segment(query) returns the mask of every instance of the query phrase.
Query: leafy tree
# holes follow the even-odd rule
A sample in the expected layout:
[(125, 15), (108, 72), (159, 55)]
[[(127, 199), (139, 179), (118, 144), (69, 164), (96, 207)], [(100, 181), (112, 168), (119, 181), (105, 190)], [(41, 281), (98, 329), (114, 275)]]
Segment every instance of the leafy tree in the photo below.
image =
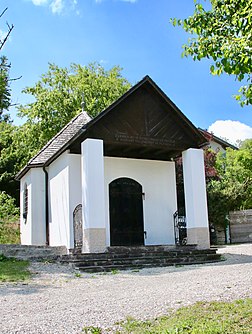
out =
[(33, 152), (39, 149), (76, 115), (80, 112), (81, 104), (84, 98), (86, 111), (91, 117), (95, 116), (118, 98), (130, 88), (129, 82), (121, 76), (121, 68), (116, 66), (109, 70), (105, 70), (102, 66), (96, 63), (93, 63), (83, 67), (77, 64), (73, 64), (69, 68), (61, 68), (54, 64), (49, 64), (49, 69), (33, 87), (25, 88), (23, 92), (31, 95), (35, 98), (35, 102), (19, 107), (19, 116), (26, 117), (28, 126), (33, 137), (32, 150)]
[(207, 185), (209, 220), (213, 224), (225, 227), (227, 223), (226, 217), (230, 211), (244, 209), (252, 209), (252, 138), (243, 142), (239, 150), (227, 149), (226, 154), (218, 153), (216, 162), (217, 178), (210, 180)]
[(9, 116), (8, 114), (4, 114), (9, 108), (11, 104), (11, 95), (9, 83), (9, 72), (10, 66), (7, 62), (7, 58), (5, 56), (1, 56), (0, 59), (0, 122), (5, 121), (5, 122), (9, 121)]
[(17, 204), (19, 203), (19, 183), (14, 178), (16, 174), (27, 161), (27, 157), (29, 157), (29, 153), (27, 139), (30, 138), (27, 134), (27, 126), (24, 125), (20, 127), (16, 126), (9, 122), (0, 122), (0, 191), (4, 191), (15, 199)]
[(122, 77), (120, 67), (114, 67), (107, 71), (98, 64), (91, 64), (85, 67), (75, 64), (71, 65), (70, 69), (59, 67), (50, 63), (48, 72), (32, 87), (26, 88), (24, 92), (30, 94), (35, 98), (35, 102), (19, 107), (19, 114), (27, 119), (25, 123), (21, 126), (16, 126), (10, 123), (4, 122), (0, 122), (0, 190), (5, 191), (15, 199), (17, 204), (19, 203), (19, 183), (14, 180), (15, 175), (44, 144), (49, 140), (68, 122), (76, 115), (80, 112), (81, 103), (84, 97), (87, 112), (92, 116), (96, 115), (124, 93), (130, 86), (127, 80)]
[(194, 0), (195, 4), (195, 10), (193, 15), (183, 20), (172, 19), (173, 26), (182, 26), (185, 31), (194, 36), (188, 40), (188, 44), (183, 46), (184, 50), (183, 56), (192, 56), (194, 60), (200, 60), (204, 58), (211, 58), (214, 62), (210, 68), (211, 73), (219, 75), (224, 72), (230, 75), (234, 75), (238, 81), (244, 81), (247, 83), (239, 89), (240, 94), (236, 96), (242, 106), (252, 104), (252, 37), (251, 33), (252, 29), (252, 15), (251, 11), (252, 5), (252, 0), (209, 0), (212, 6), (211, 10), (206, 10), (203, 5)]
[(229, 210), (250, 209), (252, 208), (252, 139), (244, 141), (239, 150), (235, 150), (227, 149), (226, 156), (218, 155), (217, 163), (217, 167), (221, 183), (223, 187), (223, 194), (229, 198)]

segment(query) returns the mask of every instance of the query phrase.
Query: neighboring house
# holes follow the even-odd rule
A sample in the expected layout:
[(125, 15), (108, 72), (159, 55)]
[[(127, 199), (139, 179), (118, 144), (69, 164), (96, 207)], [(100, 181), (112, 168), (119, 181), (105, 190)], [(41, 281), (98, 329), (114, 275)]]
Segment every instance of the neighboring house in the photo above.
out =
[(218, 137), (214, 135), (214, 134), (200, 128), (198, 128), (198, 129), (206, 139), (207, 141), (208, 142), (206, 146), (207, 146), (217, 153), (220, 152), (225, 153), (227, 148), (231, 148), (231, 149), (235, 150), (239, 149), (237, 147)]
[(84, 112), (80, 113), (43, 147), (41, 151), (21, 170), (17, 176), (21, 183), (21, 244), (43, 245), (48, 244), (52, 246), (65, 245), (68, 249), (81, 248), (83, 252), (104, 252), (108, 246), (171, 245), (175, 243), (174, 228), (174, 214), (177, 210), (175, 167), (174, 159), (182, 154), (183, 161), (188, 244), (197, 244), (199, 248), (209, 248), (209, 233), (205, 183), (203, 150), (200, 148), (206, 144), (205, 137), (185, 116), (154, 82), (147, 76), (96, 117), (92, 119)]

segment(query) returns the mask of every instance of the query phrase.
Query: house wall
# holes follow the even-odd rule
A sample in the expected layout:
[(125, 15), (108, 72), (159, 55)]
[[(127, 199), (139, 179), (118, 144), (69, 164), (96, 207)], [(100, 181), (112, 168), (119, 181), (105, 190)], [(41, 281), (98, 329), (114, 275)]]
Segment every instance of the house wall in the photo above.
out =
[(69, 216), (70, 226), (70, 248), (74, 248), (74, 241), (73, 220), (73, 213), (76, 206), (82, 203), (81, 179), (81, 155), (75, 154), (68, 154), (69, 168), (69, 200), (70, 198), (69, 207), (69, 212), (70, 218)]
[[(42, 168), (33, 168), (21, 179), (20, 188), (20, 224), (21, 240), (21, 244), (28, 245), (46, 245), (46, 237), (45, 214), (45, 175)], [(24, 194), (25, 184), (27, 185), (28, 193), (28, 210), (27, 219), (24, 219), (23, 215), (24, 211)]]
[(51, 246), (55, 246), (66, 245), (68, 249), (70, 245), (69, 220), (69, 175), (68, 156), (66, 152), (57, 159), (51, 164), (48, 170), (49, 194), (49, 243)]
[(49, 184), (49, 237), (51, 246), (58, 246), (65, 245), (68, 249), (73, 248), (74, 244), (73, 235), (73, 211), (76, 206), (81, 203), (81, 186), (80, 157), (79, 155), (70, 154), (66, 151), (50, 165), (48, 170)]
[(226, 151), (221, 145), (216, 142), (212, 140), (209, 142), (209, 146), (214, 152), (219, 153), (217, 152), (225, 153)]
[(177, 210), (176, 193), (175, 166), (174, 162), (155, 161), (135, 159), (105, 157), (104, 160), (105, 184), (105, 197), (106, 219), (106, 243), (108, 247), (110, 244), (109, 207), (109, 184), (114, 180), (121, 177), (126, 177), (134, 179), (142, 185), (145, 198), (143, 201), (144, 221), (144, 229), (147, 233), (147, 237), (145, 240), (145, 245), (174, 244), (174, 230), (173, 213)]

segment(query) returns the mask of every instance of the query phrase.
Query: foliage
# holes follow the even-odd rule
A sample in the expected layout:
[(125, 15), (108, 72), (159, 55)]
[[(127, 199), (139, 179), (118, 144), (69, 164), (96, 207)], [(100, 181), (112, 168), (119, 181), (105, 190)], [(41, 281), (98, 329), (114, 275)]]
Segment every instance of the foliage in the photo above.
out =
[(75, 116), (80, 112), (81, 104), (84, 98), (86, 112), (92, 117), (94, 117), (118, 98), (130, 88), (128, 81), (121, 76), (121, 68), (116, 66), (109, 70), (105, 70), (101, 65), (94, 63), (83, 67), (77, 64), (73, 64), (68, 68), (61, 68), (54, 64), (49, 64), (49, 69), (47, 73), (42, 75), (41, 79), (32, 87), (25, 88), (23, 92), (34, 96), (35, 102), (19, 107), (19, 116), (26, 117), (27, 121), (26, 123), (29, 127), (29, 131), (33, 139), (32, 150), (39, 149), (71, 120)]
[(9, 115), (3, 113), (9, 109), (11, 102), (11, 95), (9, 81), (9, 72), (10, 66), (7, 62), (7, 58), (5, 56), (1, 56), (0, 59), (0, 122), (5, 121), (9, 121)]
[(229, 197), (229, 209), (231, 210), (248, 209), (252, 208), (252, 139), (245, 141), (241, 146), (239, 150), (235, 150), (227, 149), (226, 155), (218, 155), (217, 163), (217, 167), (220, 177), (220, 181), (223, 195)]
[(0, 255), (0, 282), (13, 282), (24, 281), (30, 278), (31, 273), (30, 273), (28, 269), (29, 263), (28, 261), (18, 260), (14, 258), (8, 258), (2, 255)]
[(24, 131), (24, 126), (20, 127), (13, 125), (12, 123), (0, 122), (0, 190), (4, 191), (10, 195), (15, 198), (17, 205), (19, 202), (19, 192), (18, 188), (19, 184), (14, 178), (15, 175), (25, 163), (28, 157), (30, 152), (29, 147), (25, 145), (24, 138), (26, 138)]
[(100, 327), (90, 326), (86, 326), (88, 327), (84, 327), (82, 330), (83, 333), (88, 334), (102, 334), (102, 329)]
[(76, 115), (80, 112), (81, 102), (84, 96), (86, 107), (86, 111), (92, 116), (96, 115), (115, 100), (121, 96), (130, 86), (126, 79), (122, 78), (120, 67), (114, 67), (107, 71), (97, 63), (82, 67), (82, 65), (72, 64), (70, 69), (65, 68), (61, 68), (53, 64), (49, 64), (49, 71), (32, 87), (26, 88), (24, 92), (31, 95), (35, 98), (35, 102), (19, 107), (19, 115), (26, 118), (26, 122), (21, 126), (14, 126), (12, 123), (0, 122), (0, 189), (6, 192), (16, 199), (18, 205), (19, 199), (18, 183), (14, 178), (16, 174), (29, 160), (40, 149), (67, 123)]
[(154, 320), (143, 321), (139, 321), (132, 319), (128, 319), (122, 326), (122, 330), (116, 332), (119, 333), (136, 333), (146, 333), (159, 334), (163, 333), (170, 334), (203, 334), (218, 334), (235, 333), (240, 334), (251, 333), (252, 329), (252, 319), (251, 315), (252, 299), (247, 299), (230, 302), (199, 302), (192, 306), (183, 307), (167, 316), (160, 317)]
[(210, 180), (207, 184), (209, 222), (213, 224), (225, 227), (227, 224), (226, 218), (229, 212), (234, 210), (251, 209), (252, 207), (252, 139), (248, 139), (242, 143), (239, 150), (233, 150), (229, 148), (227, 149), (225, 154), (218, 153), (216, 162), (217, 178)]
[(211, 10), (206, 10), (201, 3), (195, 1), (195, 10), (193, 15), (183, 20), (172, 19), (173, 26), (182, 26), (185, 31), (195, 36), (188, 40), (188, 44), (183, 46), (184, 50), (183, 56), (192, 56), (194, 60), (200, 60), (204, 58), (211, 58), (214, 62), (210, 68), (211, 73), (215, 75), (219, 75), (225, 72), (230, 75), (234, 75), (238, 81), (245, 81), (246, 85), (242, 86), (239, 91), (240, 95), (236, 95), (236, 99), (240, 101), (241, 105), (248, 105), (252, 104), (252, 37), (251, 33), (252, 29), (252, 15), (251, 11), (252, 5), (252, 0), (210, 0), (212, 6)]
[(0, 191), (0, 244), (9, 243), (19, 243), (19, 227), (17, 223), (18, 219), (19, 209), (15, 206), (15, 202), (13, 198), (4, 192)]

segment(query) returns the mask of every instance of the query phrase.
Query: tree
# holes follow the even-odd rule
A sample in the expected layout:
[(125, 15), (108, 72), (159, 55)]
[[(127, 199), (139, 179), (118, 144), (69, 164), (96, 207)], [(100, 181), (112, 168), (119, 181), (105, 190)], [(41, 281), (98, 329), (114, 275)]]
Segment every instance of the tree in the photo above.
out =
[(225, 155), (218, 153), (216, 162), (217, 178), (209, 181), (207, 185), (209, 217), (210, 223), (224, 227), (227, 223), (226, 218), (229, 212), (235, 210), (248, 209), (252, 209), (252, 138), (243, 142), (239, 150), (233, 150), (228, 148)]
[(193, 15), (183, 20), (172, 19), (173, 26), (182, 26), (185, 31), (196, 36), (189, 39), (187, 44), (183, 46), (184, 50), (183, 55), (188, 56), (192, 56), (194, 60), (200, 60), (204, 58), (211, 58), (214, 62), (210, 68), (211, 73), (218, 76), (224, 72), (230, 75), (234, 75), (238, 81), (247, 82), (239, 90), (240, 94), (235, 97), (242, 106), (252, 104), (252, 16), (251, 12), (252, 4), (252, 0), (209, 0), (212, 6), (211, 10), (205, 10), (202, 4), (198, 3), (194, 0), (195, 4), (195, 10)]
[[(9, 108), (11, 104), (11, 99), (10, 82), (9, 75), (10, 63), (9, 65), (7, 59), (5, 56), (1, 56), (0, 59), (0, 122), (4, 121), (6, 122), (10, 120), (10, 118), (8, 114), (4, 114), (4, 112), (8, 111)], [(8, 29), (5, 35), (1, 40), (0, 38), (0, 51), (2, 50), (10, 35), (10, 34), (14, 27), (14, 25), (9, 25), (7, 21), (6, 24)], [(8, 8), (5, 8), (0, 15), (0, 18), (4, 15)]]
[(218, 155), (217, 162), (217, 168), (220, 180), (220, 182), (223, 186), (223, 194), (229, 198), (229, 211), (233, 210), (248, 209), (252, 209), (252, 138), (243, 142), (239, 150), (235, 150), (227, 149), (225, 156), (221, 155)]
[(49, 64), (49, 69), (33, 87), (25, 88), (23, 92), (31, 95), (35, 98), (35, 102), (19, 107), (19, 116), (26, 117), (27, 121), (25, 125), (29, 126), (29, 131), (33, 138), (31, 150), (34, 152), (39, 149), (76, 115), (80, 112), (81, 104), (84, 98), (86, 112), (92, 117), (96, 116), (99, 113), (118, 98), (130, 88), (130, 84), (121, 74), (121, 68), (116, 66), (109, 70), (105, 70), (102, 66), (96, 63), (93, 63), (83, 67), (77, 64), (73, 64), (69, 68), (61, 68), (54, 64)]
[(11, 95), (9, 83), (10, 83), (9, 78), (9, 72), (10, 66), (7, 62), (7, 58), (5, 56), (1, 56), (0, 59), (0, 122), (4, 121), (5, 122), (9, 121), (10, 118), (8, 114), (4, 113), (4, 112), (8, 111), (9, 108), (11, 104)]
[(35, 102), (29, 104), (24, 106), (19, 106), (19, 115), (26, 117), (26, 122), (21, 126), (16, 126), (9, 122), (0, 122), (0, 189), (15, 198), (17, 205), (19, 202), (19, 191), (18, 183), (14, 178), (16, 174), (43, 145), (49, 140), (67, 123), (76, 115), (80, 112), (81, 104), (84, 97), (87, 112), (92, 116), (96, 115), (122, 95), (130, 86), (127, 80), (122, 77), (118, 66), (107, 71), (98, 64), (91, 64), (85, 67), (75, 64), (71, 65), (70, 69), (62, 68), (50, 63), (48, 72), (32, 87), (26, 88), (24, 92), (30, 94), (35, 98)]
[[(8, 21), (7, 23), (6, 21), (7, 29), (8, 27), (7, 32), (5, 35), (1, 40), (0, 38), (0, 49), (1, 51), (3, 47), (7, 41), (9, 37), (12, 30), (13, 30), (14, 26), (13, 24), (9, 25)], [(0, 15), (0, 19), (3, 16), (8, 9), (9, 8), (5, 8)]]

